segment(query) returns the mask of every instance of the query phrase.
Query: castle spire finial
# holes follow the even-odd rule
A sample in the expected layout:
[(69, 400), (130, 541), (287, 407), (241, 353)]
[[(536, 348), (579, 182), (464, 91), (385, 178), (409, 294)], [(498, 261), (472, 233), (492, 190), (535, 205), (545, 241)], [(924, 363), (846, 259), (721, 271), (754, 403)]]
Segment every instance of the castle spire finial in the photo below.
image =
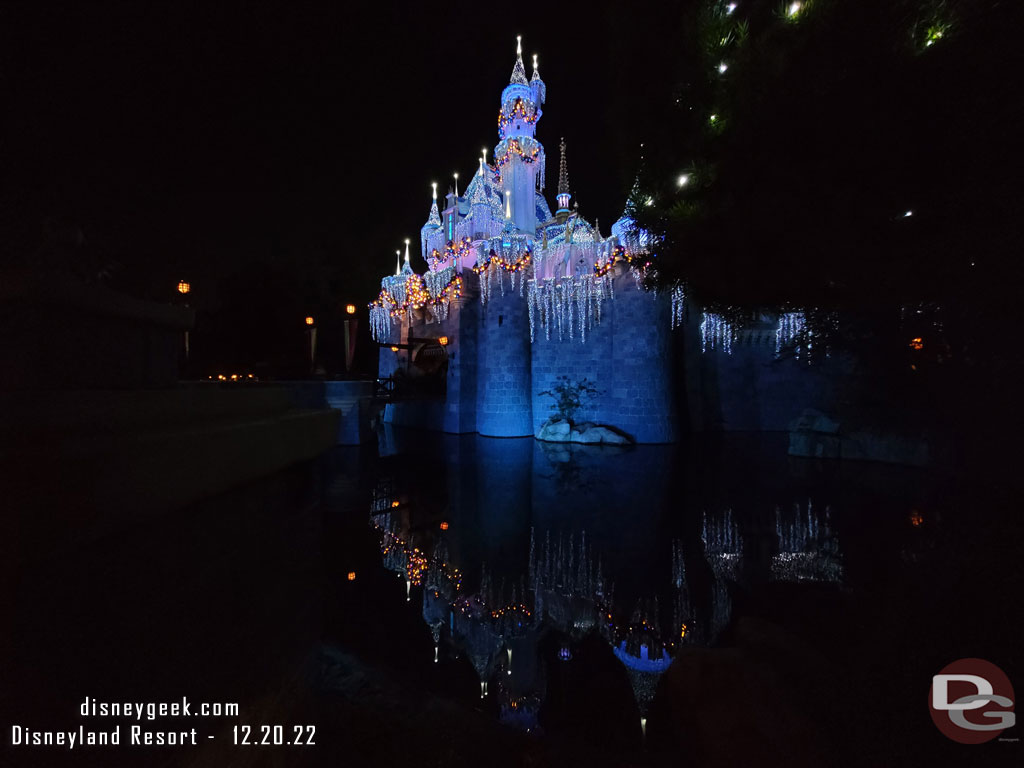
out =
[(512, 75), (510, 79), (510, 84), (530, 85), (525, 74), (525, 70), (522, 59), (522, 55), (521, 36), (517, 36), (517, 49), (516, 56), (517, 56)]
[(435, 202), (437, 199), (437, 185), (436, 181), (431, 183), (432, 189), (432, 198)]
[(395, 275), (398, 276), (401, 274), (401, 250), (396, 250), (396, 268)]

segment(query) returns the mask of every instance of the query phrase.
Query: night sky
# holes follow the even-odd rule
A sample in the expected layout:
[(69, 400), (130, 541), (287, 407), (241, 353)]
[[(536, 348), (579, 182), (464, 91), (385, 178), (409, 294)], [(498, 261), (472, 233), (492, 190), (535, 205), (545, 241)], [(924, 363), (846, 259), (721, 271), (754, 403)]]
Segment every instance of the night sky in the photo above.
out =
[[(317, 9), (292, 4), (219, 2), (151, 7), (151, 3), (8, 4), (1, 11), (0, 69), (4, 106), (2, 235), (25, 260), (57, 229), (58, 239), (80, 229), (90, 260), (113, 265), (114, 283), (151, 296), (184, 276), (215, 309), (254, 278), (266, 284), (269, 274), (323, 274), (326, 287), (281, 287), (281, 301), (312, 304), (350, 300), (364, 307), (406, 236), (415, 242), (429, 209), (431, 181), (444, 190), (457, 170), (464, 190), (484, 146), (493, 151), (500, 94), (514, 66), (516, 34), (523, 34), (525, 63), (537, 52), (549, 99), (537, 132), (548, 153), (546, 197), (552, 203), (557, 180), (559, 136), (568, 140), (570, 182), (585, 217), (598, 217), (604, 233), (621, 213), (636, 165), (646, 99), (671, 97), (654, 36), (668, 36), (682, 15), (669, 4), (594, 7), (558, 18), (555, 6), (514, 13), (483, 13), (479, 4), (327, 4)], [(272, 264), (268, 274), (250, 267)]]

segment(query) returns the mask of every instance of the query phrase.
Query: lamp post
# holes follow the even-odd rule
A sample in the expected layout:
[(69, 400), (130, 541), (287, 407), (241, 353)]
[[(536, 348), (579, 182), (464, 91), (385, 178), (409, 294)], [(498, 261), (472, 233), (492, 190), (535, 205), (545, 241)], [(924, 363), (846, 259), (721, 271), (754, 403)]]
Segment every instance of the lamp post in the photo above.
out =
[[(191, 287), (190, 283), (184, 280), (179, 280), (177, 287), (178, 292), (185, 298), (191, 292)], [(184, 330), (184, 348), (186, 365), (188, 364), (190, 355), (190, 334), (189, 330)], [(187, 300), (183, 306), (188, 307)]]
[(358, 321), (354, 316), (356, 312), (356, 306), (352, 304), (348, 304), (345, 309), (348, 316), (344, 322), (344, 336), (346, 373), (350, 372), (354, 356)]
[(309, 345), (310, 365), (310, 374), (312, 375), (315, 370), (315, 364), (316, 344), (317, 330), (313, 316), (305, 316), (306, 333)]

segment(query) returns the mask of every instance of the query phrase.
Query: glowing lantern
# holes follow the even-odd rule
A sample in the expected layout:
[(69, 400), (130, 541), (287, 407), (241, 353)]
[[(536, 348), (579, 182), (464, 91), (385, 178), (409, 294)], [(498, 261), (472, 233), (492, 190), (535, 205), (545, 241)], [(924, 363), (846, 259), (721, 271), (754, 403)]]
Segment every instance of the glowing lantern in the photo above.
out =
[(400, 502), (397, 500), (396, 500), (391, 503), (392, 508), (396, 508), (400, 506)]
[(919, 511), (915, 509), (911, 511), (909, 518), (912, 526), (915, 527), (919, 527), (924, 524), (924, 519), (923, 514)]
[(391, 351), (396, 353), (399, 351), (399, 347), (395, 346), (390, 347)]
[(449, 523), (446, 521), (442, 521), (440, 524), (440, 529), (443, 530), (448, 530), (449, 528)]
[(449, 342), (448, 337), (446, 336), (442, 336), (438, 338), (438, 343), (442, 346), (447, 346)]
[(189, 293), (191, 288), (189, 283), (183, 280), (178, 282), (177, 288), (178, 292), (184, 295)]
[(346, 307), (346, 312), (350, 315), (354, 315), (356, 312), (356, 306), (349, 303)]
[(909, 345), (913, 350), (918, 351), (923, 350), (923, 339), (920, 337), (916, 337), (911, 340)]
[(310, 326), (314, 325), (314, 319), (312, 316), (309, 316), (305, 317), (305, 325)]
[(356, 578), (356, 572), (352, 571), (353, 572), (348, 572), (347, 577), (348, 581), (354, 581)]

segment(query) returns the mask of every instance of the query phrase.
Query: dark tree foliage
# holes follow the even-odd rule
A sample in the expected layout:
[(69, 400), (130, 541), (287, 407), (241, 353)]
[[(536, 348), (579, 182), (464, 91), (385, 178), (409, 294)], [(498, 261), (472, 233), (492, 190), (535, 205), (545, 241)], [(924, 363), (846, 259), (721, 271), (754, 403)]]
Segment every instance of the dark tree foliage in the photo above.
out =
[(1021, 239), (1021, 100), (1015, 92), (1022, 58), (1020, 4), (995, 0), (804, 0), (797, 6), (777, 0), (744, 0), (734, 5), (717, 0), (687, 8), (674, 71), (676, 91), (663, 96), (662, 118), (649, 121), (639, 179), (632, 200), (637, 224), (665, 238), (659, 249), (660, 280), (684, 280), (699, 302), (726, 311), (786, 305), (840, 311), (847, 320), (844, 342), (869, 355), (872, 347), (906, 352), (907, 315), (933, 318), (926, 347), (943, 361), (986, 366), (995, 377), (1019, 368), (1020, 354), (1001, 337), (1016, 316), (1022, 273), (1018, 252)]
[(543, 391), (539, 395), (550, 397), (554, 400), (549, 409), (559, 418), (571, 422), (577, 411), (601, 394), (593, 382), (586, 378), (574, 382), (567, 376), (562, 375), (557, 378), (557, 383), (549, 390)]
[[(1011, 73), (1020, 62), (1019, 27), (1010, 24), (1008, 2), (935, 3), (918, 0), (811, 0), (791, 19), (779, 2), (740, 2), (731, 15), (722, 1), (696, 9), (689, 44), (700, 55), (680, 63), (690, 69), (675, 94), (675, 118), (661, 123), (647, 145), (636, 203), (638, 222), (667, 236), (661, 268), (670, 277), (686, 277), (714, 300), (738, 303), (754, 300), (821, 302), (823, 287), (834, 291), (836, 303), (881, 291), (902, 300), (929, 299), (971, 274), (970, 261), (1001, 261), (1021, 230), (1014, 203), (1021, 199), (1012, 166), (1019, 170), (1020, 101), (1010, 93)], [(679, 189), (678, 176), (690, 172), (690, 183)], [(943, 34), (928, 47), (929, 29)]]

